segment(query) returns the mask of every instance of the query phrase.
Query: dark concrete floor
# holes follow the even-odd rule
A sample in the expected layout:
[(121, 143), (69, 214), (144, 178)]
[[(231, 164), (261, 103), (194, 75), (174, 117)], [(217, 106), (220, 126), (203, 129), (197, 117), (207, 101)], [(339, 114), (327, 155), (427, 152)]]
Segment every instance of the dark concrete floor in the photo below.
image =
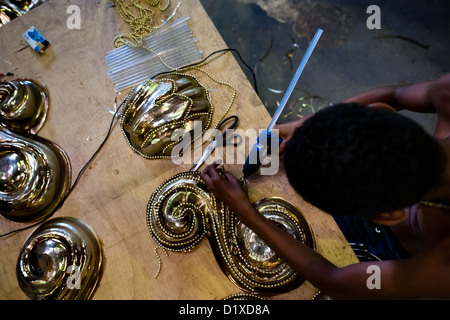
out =
[[(303, 73), (286, 108), (279, 122), (283, 122), (297, 117), (300, 110), (304, 115), (315, 111), (318, 107), (339, 101), (367, 89), (378, 86), (401, 83), (408, 83), (432, 79), (450, 71), (450, 44), (448, 37), (450, 30), (450, 0), (385, 0), (381, 1), (365, 0), (200, 0), (229, 47), (237, 49), (256, 74), (259, 97), (272, 115), (275, 111), (297, 68), (316, 29), (320, 27), (324, 32)], [(369, 29), (366, 23), (371, 14), (366, 13), (368, 6), (374, 4), (379, 6), (380, 12), (381, 29)], [(435, 115), (419, 115), (403, 112), (418, 121), (431, 132), (434, 127)], [(250, 81), (252, 74), (241, 65)], [(302, 110), (302, 103), (307, 107)]]

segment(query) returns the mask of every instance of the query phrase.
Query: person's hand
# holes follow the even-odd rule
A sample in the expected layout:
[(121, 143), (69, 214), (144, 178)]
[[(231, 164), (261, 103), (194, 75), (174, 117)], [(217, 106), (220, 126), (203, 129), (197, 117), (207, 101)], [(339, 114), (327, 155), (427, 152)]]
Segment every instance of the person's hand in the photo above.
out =
[(201, 172), (200, 176), (204, 181), (209, 191), (213, 192), (216, 197), (227, 205), (231, 210), (237, 214), (240, 219), (244, 218), (245, 212), (252, 211), (253, 207), (248, 197), (248, 196), (241, 183), (231, 172), (224, 171), (223, 176), (218, 172), (217, 168), (218, 164), (215, 163), (208, 166)]
[(308, 118), (312, 116), (313, 115), (309, 115), (297, 120), (296, 120), (288, 122), (274, 126), (274, 129), (276, 129), (279, 131), (279, 135), (283, 140), (281, 144), (280, 145), (279, 150), (280, 154), (282, 154), (286, 145), (293, 134), (296, 128), (302, 125)]

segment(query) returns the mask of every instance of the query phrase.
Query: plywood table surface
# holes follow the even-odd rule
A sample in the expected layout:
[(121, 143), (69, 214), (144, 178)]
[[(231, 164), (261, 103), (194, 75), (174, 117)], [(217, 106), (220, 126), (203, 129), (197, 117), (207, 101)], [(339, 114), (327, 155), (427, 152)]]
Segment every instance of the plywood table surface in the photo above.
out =
[[(169, 253), (167, 258), (160, 249), (162, 268), (158, 278), (154, 278), (159, 266), (154, 251), (156, 244), (150, 235), (146, 222), (146, 206), (153, 191), (168, 178), (187, 169), (168, 160), (146, 160), (130, 149), (117, 122), (108, 141), (82, 177), (79, 183), (63, 206), (53, 217), (70, 216), (79, 218), (92, 227), (104, 244), (106, 259), (104, 273), (93, 299), (221, 299), (231, 294), (242, 292), (224, 274), (216, 261), (206, 237), (191, 253)], [(30, 78), (45, 83), (50, 93), (50, 106), (47, 120), (38, 135), (59, 145), (69, 156), (72, 167), (72, 182), (103, 140), (112, 118), (106, 107), (112, 109), (116, 96), (119, 103), (124, 99), (126, 92), (116, 95), (112, 82), (108, 79), (105, 55), (114, 48), (113, 41), (116, 34), (130, 30), (109, 1), (59, 1), (51, 0), (0, 28), (0, 66), (3, 71), (13, 71), (16, 77)], [(293, 203), (303, 212), (313, 231), (318, 251), (339, 267), (357, 262), (356, 258), (332, 218), (302, 200), (289, 185), (282, 171), (274, 176), (255, 175), (248, 180), (249, 196), (254, 201), (271, 196), (279, 196)], [(219, 80), (228, 82), (238, 89), (236, 99), (228, 115), (235, 114), (240, 117), (239, 127), (243, 129), (266, 127), (271, 118), (230, 52), (213, 57), (203, 68)], [(0, 239), (0, 299), (28, 299), (18, 286), (15, 270), (18, 256), (24, 242), (33, 229)], [(185, 0), (174, 17), (190, 16), (189, 26), (205, 56), (213, 51), (227, 47), (199, 2), (195, 0)], [(228, 87), (219, 85), (203, 75), (197, 73), (205, 86), (213, 90), (211, 94), (215, 108), (213, 124), (221, 117), (233, 93)], [(43, 56), (35, 53), (26, 44), (20, 35), (31, 26), (35, 26), (52, 43)], [(271, 297), (271, 299), (311, 299), (317, 290), (308, 282), (287, 293)], [(68, 5), (78, 5), (81, 9), (81, 29), (67, 29), (66, 22), (70, 14), (66, 12)], [(0, 230), (1, 234), (28, 225), (10, 221), (0, 216)], [(228, 170), (241, 177), (242, 164), (226, 166)], [(237, 152), (248, 152), (242, 148)]]

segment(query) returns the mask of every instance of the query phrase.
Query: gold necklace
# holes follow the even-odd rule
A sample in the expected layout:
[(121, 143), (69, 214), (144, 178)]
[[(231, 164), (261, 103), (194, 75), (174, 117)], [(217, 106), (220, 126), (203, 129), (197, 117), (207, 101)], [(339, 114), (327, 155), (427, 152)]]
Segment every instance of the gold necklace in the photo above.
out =
[(436, 208), (450, 210), (450, 206), (448, 205), (443, 204), (429, 201), (421, 201), (419, 204), (424, 206)]

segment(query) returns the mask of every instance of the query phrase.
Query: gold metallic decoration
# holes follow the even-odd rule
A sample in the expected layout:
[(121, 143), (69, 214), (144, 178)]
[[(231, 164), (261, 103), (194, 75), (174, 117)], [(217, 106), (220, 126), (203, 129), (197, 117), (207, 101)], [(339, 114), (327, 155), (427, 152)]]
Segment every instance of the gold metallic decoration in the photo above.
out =
[(18, 259), (16, 270), (18, 281), (21, 288), (30, 299), (50, 300), (85, 300), (91, 298), (100, 281), (105, 261), (103, 246), (100, 240), (89, 226), (79, 219), (68, 217), (52, 218), (39, 226), (28, 238), (25, 242)]
[(11, 8), (19, 14), (22, 15), (29, 11), (35, 7), (45, 2), (45, 0), (0, 0), (0, 5), (4, 5), (9, 7)]
[(168, 65), (158, 53), (149, 47), (144, 45), (144, 37), (168, 22), (175, 14), (177, 10), (182, 4), (182, 0), (179, 0), (177, 4), (169, 16), (166, 18), (159, 17), (161, 22), (158, 26), (154, 22), (158, 17), (156, 17), (157, 10), (161, 13), (167, 11), (171, 4), (171, 0), (166, 0), (165, 4), (163, 0), (116, 0), (115, 3), (119, 14), (130, 26), (133, 31), (127, 34), (122, 33), (116, 36), (114, 40), (114, 46), (118, 48), (124, 45), (135, 48), (140, 47), (154, 54), (161, 62), (165, 66), (170, 70), (174, 71), (179, 70)]
[(323, 293), (320, 290), (316, 292), (313, 297), (312, 300), (334, 300), (331, 297)]
[(237, 294), (233, 294), (229, 295), (222, 299), (223, 300), (239, 301), (244, 300), (249, 300), (251, 301), (256, 300), (260, 300), (265, 301), (266, 299), (262, 297), (258, 296), (254, 294), (248, 293), (235, 293)]
[[(145, 124), (146, 120), (137, 120), (141, 126), (136, 133), (132, 131), (137, 127), (129, 128), (128, 137), (122, 125), (122, 128), (131, 148), (146, 158), (151, 159), (171, 158), (171, 151), (178, 141), (169, 141), (171, 134), (174, 130), (183, 128), (188, 131), (181, 136), (180, 140), (186, 135), (193, 131), (193, 122), (200, 119), (194, 117), (203, 116), (208, 118), (206, 123), (203, 119), (202, 128), (202, 134), (209, 126), (212, 118), (213, 110), (212, 104), (207, 90), (192, 76), (179, 73), (188, 69), (193, 69), (205, 74), (212, 80), (218, 84), (227, 86), (233, 90), (233, 94), (225, 111), (218, 123), (222, 121), (234, 102), (236, 95), (236, 89), (229, 83), (215, 79), (211, 74), (204, 70), (194, 67), (176, 67), (171, 66), (163, 59), (159, 53), (148, 47), (143, 44), (144, 37), (151, 32), (159, 28), (170, 20), (175, 14), (177, 10), (182, 4), (182, 0), (179, 1), (166, 19), (161, 19), (162, 23), (158, 25), (154, 23), (156, 10), (163, 12), (171, 8), (172, 0), (116, 0), (115, 3), (119, 14), (130, 26), (133, 31), (128, 34), (119, 34), (114, 41), (115, 48), (125, 45), (132, 47), (141, 47), (147, 50), (156, 56), (167, 69), (173, 71), (170, 75), (156, 77), (156, 82), (158, 78), (168, 78), (180, 76), (192, 77), (197, 81), (197, 85), (205, 90), (205, 96), (197, 97), (193, 97), (186, 93), (183, 98), (192, 99), (189, 106), (186, 106), (186, 102), (180, 101), (183, 106), (179, 106), (174, 108), (169, 107), (174, 101), (168, 103), (166, 106), (176, 112), (170, 115), (161, 114), (167, 111), (163, 110), (160, 115), (162, 122), (177, 120), (172, 122), (172, 129), (170, 123), (162, 127), (160, 132), (158, 133), (153, 130), (149, 132), (143, 132), (144, 127), (150, 123)], [(135, 86), (126, 99), (127, 100), (134, 94), (144, 94), (138, 90), (141, 90), (148, 93), (157, 90), (168, 90), (163, 87), (156, 88), (153, 80), (147, 80)], [(199, 104), (206, 114), (185, 115), (184, 122), (180, 121), (178, 111), (189, 110), (194, 106), (198, 108)], [(198, 91), (194, 90), (191, 94), (196, 95), (199, 93), (203, 96), (202, 90)], [(155, 103), (157, 106), (159, 102), (157, 100), (153, 102), (149, 101), (150, 104)], [(209, 110), (205, 111), (208, 107), (205, 98), (209, 103)], [(137, 134), (141, 136), (139, 138), (131, 136)], [(162, 150), (157, 149), (166, 144)], [(192, 140), (194, 140), (201, 137), (193, 137)], [(145, 88), (145, 86), (150, 86), (153, 88)], [(131, 140), (137, 141), (135, 145)], [(158, 108), (153, 108), (152, 113)], [(156, 125), (158, 120), (151, 125)], [(171, 115), (176, 118), (170, 119)], [(183, 96), (177, 94), (179, 98)], [(147, 117), (142, 112), (142, 116)], [(150, 134), (155, 134), (154, 138)], [(149, 116), (153, 117), (155, 113)], [(139, 150), (143, 148), (147, 150)]]
[[(171, 158), (171, 150), (179, 141), (172, 141), (172, 134), (178, 129), (183, 129), (183, 134), (189, 134), (194, 137), (194, 121), (200, 121), (202, 125), (201, 130), (202, 134), (210, 126), (213, 112), (213, 107), (207, 89), (193, 76), (180, 73), (171, 73), (156, 77), (155, 80), (147, 80), (136, 86), (124, 100), (124, 110), (121, 120), (122, 130), (131, 148), (140, 155), (148, 159)], [(179, 139), (183, 138), (182, 134)]]
[(172, 251), (188, 252), (196, 246), (203, 238), (206, 233), (206, 221), (209, 212), (214, 212), (215, 197), (207, 191), (206, 186), (200, 176), (197, 172), (187, 172), (178, 174), (164, 182), (161, 186), (156, 189), (149, 200), (147, 208), (147, 224), (153, 238), (158, 244), (162, 248)]
[[(214, 237), (210, 237), (210, 241), (217, 259), (228, 278), (243, 290), (268, 294), (287, 292), (297, 287), (303, 283), (304, 279), (276, 255), (274, 251), (261, 240), (254, 232), (239, 221), (236, 216), (229, 211), (214, 212), (212, 225)], [(293, 237), (312, 248), (316, 248), (310, 228), (301, 212), (294, 206), (281, 198), (272, 197), (263, 199), (254, 203), (255, 208), (278, 227)]]
[(0, 213), (8, 219), (16, 221), (34, 221), (48, 216), (57, 209), (70, 188), (70, 166), (68, 158), (64, 151), (54, 144), (42, 138), (35, 136), (24, 137), (0, 126), (0, 166), (1, 170), (0, 175)]
[(70, 187), (71, 169), (69, 159), (63, 150), (52, 142), (32, 134), (38, 131), (45, 119), (48, 106), (48, 98), (43, 86), (29, 80), (21, 81), (0, 82), (0, 214), (11, 220), (24, 222), (37, 220), (48, 216), (58, 209), (65, 197)]
[[(241, 223), (235, 214), (209, 191), (200, 176), (199, 172), (185, 172), (176, 175), (166, 181), (152, 194), (147, 207), (147, 222), (151, 235), (160, 247), (167, 250), (187, 252), (191, 250), (207, 235), (215, 256), (223, 271), (232, 282), (245, 291), (264, 294), (275, 294), (289, 291), (303, 283), (304, 279), (285, 263), (251, 230)], [(267, 198), (254, 203), (256, 209), (283, 230), (300, 241), (311, 247), (316, 248), (313, 235), (302, 213), (293, 205), (280, 198)]]
[[(158, 26), (154, 25), (155, 11), (165, 12), (171, 5), (171, 0), (116, 0), (115, 4), (120, 16), (129, 24), (133, 31), (128, 34), (119, 34), (114, 41), (115, 48), (125, 45), (132, 47), (142, 47), (156, 56), (167, 69), (174, 72), (155, 77), (155, 80), (147, 80), (135, 86), (128, 95), (124, 102), (129, 104), (132, 99), (135, 106), (131, 106), (132, 112), (130, 116), (127, 110), (122, 115), (122, 129), (132, 149), (145, 158), (152, 159), (171, 158), (172, 148), (179, 142), (171, 140), (172, 133), (177, 129), (185, 129), (184, 133), (179, 137), (179, 141), (186, 135), (194, 131), (194, 121), (198, 120), (202, 121), (202, 135), (210, 125), (213, 112), (213, 107), (207, 89), (202, 86), (194, 76), (180, 73), (189, 69), (193, 69), (205, 74), (212, 80), (218, 84), (227, 86), (233, 90), (233, 94), (225, 111), (218, 123), (222, 121), (234, 102), (236, 95), (236, 89), (229, 83), (215, 79), (209, 72), (196, 67), (171, 67), (157, 52), (143, 44), (144, 36), (162, 26), (174, 16), (177, 10), (182, 5), (182, 0), (179, 0), (170, 15)], [(192, 78), (187, 83), (179, 77)], [(172, 83), (172, 87), (167, 89), (167, 80)], [(201, 137), (191, 135), (191, 141)], [(185, 86), (187, 92), (179, 92)], [(125, 109), (130, 108), (127, 104)]]
[(35, 7), (46, 1), (44, 0), (0, 0), (0, 27), (5, 24), (9, 22), (15, 18), (20, 16), (24, 14)]
[(33, 80), (27, 79), (21, 79), (8, 82), (0, 82), (0, 122), (10, 129), (17, 132), (36, 134), (45, 122), (46, 116), (48, 110), (49, 98), (48, 92), (45, 86)]

